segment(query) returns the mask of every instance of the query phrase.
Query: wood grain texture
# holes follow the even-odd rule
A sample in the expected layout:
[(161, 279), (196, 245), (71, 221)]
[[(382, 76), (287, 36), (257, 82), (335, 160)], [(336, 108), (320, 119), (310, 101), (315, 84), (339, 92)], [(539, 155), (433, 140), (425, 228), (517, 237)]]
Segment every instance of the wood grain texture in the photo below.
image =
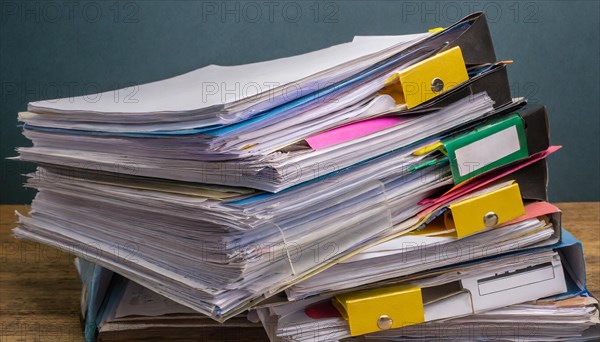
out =
[[(79, 319), (80, 286), (73, 264), (73, 256), (43, 245), (17, 240), (12, 237), (11, 230), (15, 224), (14, 210), (27, 213), (29, 206), (0, 206), (0, 341), (83, 341)], [(589, 290), (596, 294), (600, 294), (600, 202), (588, 203), (560, 203), (556, 204), (563, 210), (563, 226), (583, 242), (587, 263), (588, 285)]]
[(14, 214), (15, 210), (25, 214), (29, 211), (29, 206), (5, 206), (0, 206), (0, 341), (84, 341), (79, 319), (80, 285), (73, 261), (73, 256), (44, 245), (15, 239), (10, 232), (15, 225), (16, 218)]
[(573, 234), (577, 238), (582, 241), (583, 245), (587, 268), (587, 286), (590, 292), (597, 296), (600, 296), (600, 202), (582, 202), (578, 203), (555, 203), (563, 211), (562, 222), (563, 227)]

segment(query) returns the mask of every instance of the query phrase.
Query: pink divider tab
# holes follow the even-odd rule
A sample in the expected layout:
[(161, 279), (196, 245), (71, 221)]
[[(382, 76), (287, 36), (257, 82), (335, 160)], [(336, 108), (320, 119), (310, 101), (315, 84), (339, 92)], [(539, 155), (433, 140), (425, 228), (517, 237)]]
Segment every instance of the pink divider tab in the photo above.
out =
[(418, 204), (425, 206), (424, 210), (418, 215), (424, 215), (430, 212), (440, 204), (448, 202), (493, 182), (501, 178), (536, 162), (545, 158), (558, 150), (563, 146), (550, 146), (547, 150), (539, 152), (531, 156), (523, 162), (517, 163), (501, 168), (496, 172), (491, 174), (484, 174), (469, 181), (468, 181), (463, 185), (456, 186), (444, 194), (437, 198), (427, 199), (423, 200)]
[(551, 214), (560, 211), (559, 208), (547, 202), (532, 202), (525, 205), (525, 214), (517, 218), (510, 221), (504, 223), (503, 226), (509, 225), (524, 221), (532, 218), (536, 218), (545, 215)]
[(380, 117), (352, 123), (323, 132), (307, 138), (305, 140), (313, 150), (318, 150), (323, 149), (335, 145), (356, 139), (385, 129), (396, 125), (404, 121), (404, 119), (397, 117)]

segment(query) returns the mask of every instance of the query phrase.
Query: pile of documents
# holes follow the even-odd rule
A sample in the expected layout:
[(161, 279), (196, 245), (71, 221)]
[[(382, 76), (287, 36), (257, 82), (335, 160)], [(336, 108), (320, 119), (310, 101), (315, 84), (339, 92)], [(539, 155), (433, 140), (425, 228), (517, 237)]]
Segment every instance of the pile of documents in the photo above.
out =
[[(447, 28), (406, 36), (357, 37), (351, 42), (297, 56), (239, 66), (208, 66), (176, 77), (138, 86), (128, 101), (114, 96), (118, 91), (73, 98), (34, 102), (18, 117), (33, 146), (18, 148), (18, 159), (37, 163), (37, 171), (27, 175), (26, 186), (38, 190), (28, 217), (20, 214), (15, 236), (51, 245), (75, 254), (83, 286), (82, 309), (86, 340), (172, 339), (307, 341), (330, 341), (360, 336), (373, 340), (489, 339), (489, 326), (497, 326), (496, 339), (592, 340), (598, 333), (598, 303), (585, 289), (585, 268), (580, 244), (561, 227), (561, 211), (547, 201), (547, 156), (560, 148), (550, 145), (546, 109), (511, 96), (506, 70), (511, 61), (497, 61), (485, 16), (477, 12)], [(523, 329), (523, 321), (536, 323)]]

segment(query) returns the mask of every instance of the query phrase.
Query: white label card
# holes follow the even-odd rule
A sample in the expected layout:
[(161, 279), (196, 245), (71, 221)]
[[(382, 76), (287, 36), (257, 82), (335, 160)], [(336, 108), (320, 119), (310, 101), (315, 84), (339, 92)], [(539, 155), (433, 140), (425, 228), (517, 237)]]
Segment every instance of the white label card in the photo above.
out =
[(512, 126), (482, 139), (460, 148), (455, 151), (456, 160), (459, 171), (461, 177), (466, 175), (490, 164), (500, 159), (520, 150), (520, 146), (517, 128), (516, 126)]

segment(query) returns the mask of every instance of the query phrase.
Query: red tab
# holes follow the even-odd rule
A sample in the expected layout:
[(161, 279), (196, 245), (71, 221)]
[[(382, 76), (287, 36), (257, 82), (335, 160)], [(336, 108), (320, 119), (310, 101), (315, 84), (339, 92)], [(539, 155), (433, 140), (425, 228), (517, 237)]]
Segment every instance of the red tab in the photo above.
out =
[(315, 319), (336, 318), (341, 316), (337, 309), (333, 305), (330, 300), (325, 302), (319, 303), (309, 307), (305, 308), (305, 314), (310, 318)]

